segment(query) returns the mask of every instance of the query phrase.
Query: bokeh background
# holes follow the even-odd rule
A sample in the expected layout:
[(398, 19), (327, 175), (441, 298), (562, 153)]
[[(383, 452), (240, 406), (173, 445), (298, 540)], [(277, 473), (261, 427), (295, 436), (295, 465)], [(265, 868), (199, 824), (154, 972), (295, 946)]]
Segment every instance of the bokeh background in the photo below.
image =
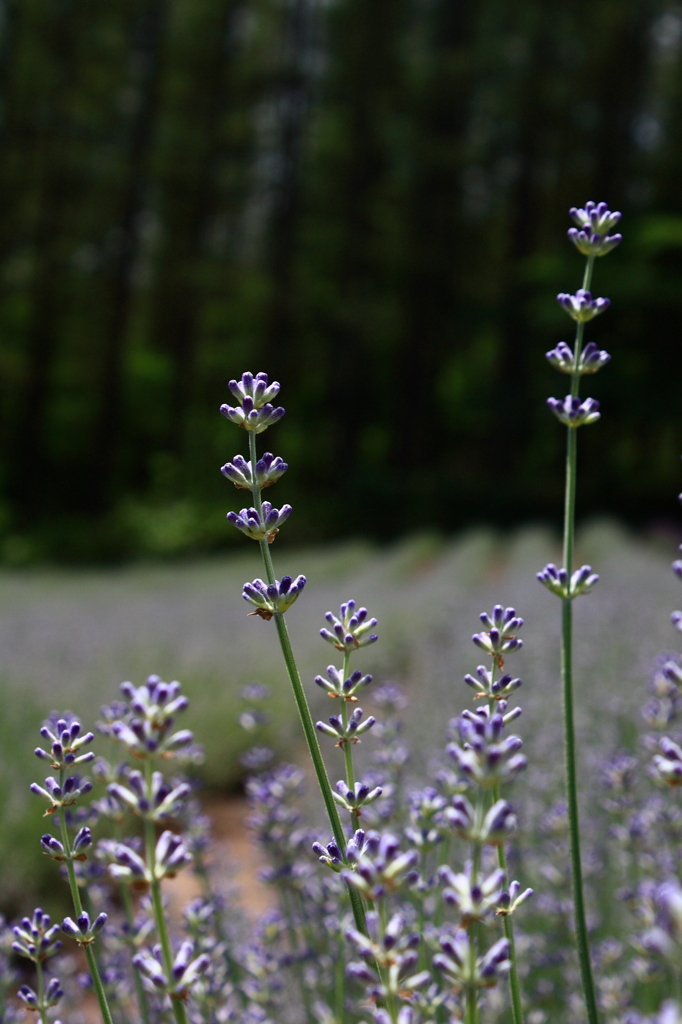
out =
[(287, 416), (265, 439), (291, 466), (272, 498), (295, 506), (274, 550), (278, 571), (305, 572), (310, 584), (290, 618), (307, 688), (331, 658), (317, 638), (321, 613), (353, 595), (380, 618), (381, 637), (363, 667), (403, 683), (420, 710), (409, 721), (417, 768), (443, 736), (444, 708), (455, 715), (471, 698), (460, 680), (479, 660), (468, 642), (480, 611), (497, 600), (516, 605), (528, 621), (523, 665), (531, 796), (551, 800), (547, 773), (558, 743), (557, 610), (533, 577), (547, 560), (559, 558), (555, 529), (561, 515), (565, 434), (544, 403), (567, 386), (543, 356), (573, 328), (553, 296), (580, 286), (583, 261), (565, 237), (570, 206), (603, 199), (624, 212), (622, 247), (595, 267), (595, 290), (614, 304), (585, 334), (614, 355), (607, 369), (589, 381), (589, 393), (602, 402), (603, 420), (581, 436), (578, 557), (593, 562), (604, 578), (581, 618), (581, 736), (600, 757), (632, 738), (651, 660), (660, 646), (674, 646), (667, 619), (678, 598), (665, 564), (673, 557), (680, 485), (682, 345), (682, 5), (664, 0), (246, 0), (0, 0), (0, 859), (0, 903), (11, 908), (54, 873), (37, 846), (42, 808), (26, 794), (40, 767), (31, 754), (44, 713), (69, 706), (90, 724), (124, 678), (179, 677), (191, 699), (190, 723), (208, 750), (201, 780), (224, 791), (238, 782), (240, 688), (255, 679), (271, 686), (269, 741), (279, 753), (298, 758), (300, 739), (272, 630), (245, 614), (240, 583), (261, 573), (253, 549), (224, 519), (244, 502), (218, 468), (245, 445), (245, 435), (217, 414), (232, 376), (264, 369), (281, 382)]
[(506, 525), (555, 515), (560, 504), (563, 434), (543, 404), (564, 385), (542, 356), (572, 329), (553, 295), (580, 286), (582, 260), (566, 240), (567, 207), (602, 198), (624, 211), (625, 240), (617, 255), (598, 263), (594, 288), (615, 304), (587, 333), (615, 357), (589, 388), (606, 413), (582, 455), (580, 506), (638, 524), (672, 516), (679, 486), (682, 271), (682, 8), (669, 0), (540, 0), (514, 5), (496, 0), (123, 0), (109, 5), (70, 0), (4, 0), (0, 6), (0, 451), (2, 490), (0, 558), (14, 566), (46, 559), (77, 562), (212, 550), (239, 539), (223, 523), (230, 496), (217, 468), (236, 451), (235, 438), (216, 412), (231, 379), (247, 368), (279, 378), (289, 415), (277, 432), (276, 449), (291, 465), (283, 498), (297, 507), (286, 533), (291, 541), (363, 535), (386, 540), (423, 525), (452, 531), (481, 520)]

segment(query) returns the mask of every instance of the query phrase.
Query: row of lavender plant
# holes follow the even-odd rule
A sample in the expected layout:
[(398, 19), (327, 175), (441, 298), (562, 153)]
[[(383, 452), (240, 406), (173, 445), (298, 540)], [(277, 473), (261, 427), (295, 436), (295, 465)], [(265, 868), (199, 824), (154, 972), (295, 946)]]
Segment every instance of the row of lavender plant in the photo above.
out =
[[(507, 729), (522, 711), (509, 705), (522, 681), (505, 672), (505, 660), (521, 647), (522, 620), (514, 609), (496, 605), (472, 639), (487, 661), (464, 679), (473, 690), (474, 706), (450, 721), (443, 753), (427, 784), (405, 793), (407, 756), (399, 725), (404, 696), (391, 684), (374, 689), (375, 714), (366, 716), (358, 701), (372, 698), (372, 677), (354, 662), (378, 637), (376, 619), (350, 599), (328, 615), (320, 636), (338, 652), (338, 659), (314, 680), (337, 705), (327, 721), (313, 722), (284, 617), (306, 586), (305, 576), (276, 578), (270, 546), (292, 510), (263, 501), (261, 493), (288, 469), (280, 457), (257, 453), (256, 437), (285, 414), (272, 404), (280, 389), (262, 372), (229, 383), (237, 403), (220, 411), (248, 433), (249, 459), (236, 455), (221, 471), (238, 487), (250, 491), (253, 504), (227, 517), (243, 533), (259, 543), (266, 577), (245, 584), (243, 596), (265, 623), (273, 618), (332, 835), (311, 828), (301, 811), (304, 774), (292, 764), (271, 766), (272, 752), (258, 742), (245, 755), (252, 827), (269, 864), (264, 876), (277, 893), (278, 906), (251, 930), (231, 894), (222, 891), (208, 855), (208, 827), (183, 769), (201, 757), (189, 730), (175, 728), (175, 719), (188, 705), (178, 685), (152, 676), (141, 687), (123, 683), (123, 698), (104, 709), (98, 732), (112, 744), (108, 760), (87, 749), (95, 739), (72, 714), (52, 715), (40, 731), (48, 748), (35, 751), (54, 773), (31, 789), (44, 800), (54, 830), (41, 837), (44, 853), (59, 864), (69, 884), (75, 914), (56, 926), (40, 908), (13, 928), (12, 950), (35, 965), (35, 980), (18, 989), (19, 1001), (47, 1024), (60, 1002), (75, 1021), (79, 962), (59, 959), (62, 932), (81, 947), (103, 1022), (321, 1022), (325, 1024), (434, 1024), (463, 1019), (472, 1024), (510, 1012), (515, 1024), (543, 1024), (545, 1018), (521, 989), (532, 968), (534, 936), (512, 924), (532, 890), (510, 876), (508, 854), (529, 873), (548, 846), (522, 853), (512, 844), (518, 819), (503, 790), (526, 766), (521, 739)], [(551, 812), (568, 826), (577, 951), (588, 1020), (644, 1020), (631, 1009), (637, 986), (656, 979), (655, 961), (661, 962), (679, 991), (682, 975), (682, 894), (669, 841), (682, 835), (679, 810), (658, 796), (645, 827), (631, 793), (638, 775), (633, 757), (618, 755), (605, 767), (623, 884), (613, 895), (641, 921), (630, 958), (608, 935), (594, 951), (601, 975), (593, 979), (583, 885), (572, 689), (572, 601), (598, 580), (587, 565), (573, 572), (577, 428), (599, 418), (597, 402), (578, 398), (579, 378), (600, 368), (610, 358), (592, 342), (583, 348), (583, 325), (609, 304), (589, 294), (594, 259), (615, 247), (621, 236), (608, 234), (620, 217), (601, 203), (570, 211), (578, 226), (568, 234), (588, 260), (582, 290), (558, 298), (577, 323), (574, 349), (561, 342), (547, 358), (571, 378), (571, 395), (548, 403), (568, 430), (563, 568), (548, 565), (538, 578), (563, 601), (562, 672), (565, 723), (566, 809)], [(660, 730), (677, 719), (682, 703), (682, 658), (668, 655), (656, 673), (645, 721)], [(644, 746), (656, 748), (649, 773), (664, 785), (682, 785), (680, 735), (646, 736)], [(171, 929), (161, 883), (190, 867), (203, 894), (185, 909), (183, 927)], [(265, 717), (261, 688), (248, 688), (242, 723), (257, 738)], [(20, 1020), (20, 1009), (9, 998), (12, 973), (9, 962), (0, 986), (3, 1021)], [(340, 778), (332, 787), (317, 734), (336, 744)], [(378, 743), (362, 771), (355, 751), (361, 738)], [(668, 1024), (678, 1019), (678, 1003), (665, 1002), (657, 1019)], [(90, 762), (101, 795), (88, 799), (94, 783), (79, 773)], [(106, 837), (92, 841), (95, 823), (108, 822)], [(628, 963), (620, 973), (608, 972), (618, 960)], [(569, 906), (559, 899), (556, 912), (567, 915)], [(682, 630), (682, 612), (672, 618)]]

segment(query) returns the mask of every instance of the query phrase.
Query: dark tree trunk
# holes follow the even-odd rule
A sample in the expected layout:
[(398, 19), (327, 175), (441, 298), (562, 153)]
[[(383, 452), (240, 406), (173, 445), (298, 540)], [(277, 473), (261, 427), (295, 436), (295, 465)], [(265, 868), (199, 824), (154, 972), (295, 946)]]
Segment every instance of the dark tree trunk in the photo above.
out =
[(131, 68), (139, 99), (130, 128), (127, 156), (127, 180), (120, 201), (120, 212), (117, 225), (117, 250), (111, 266), (111, 303), (103, 347), (100, 408), (94, 430), (93, 468), (90, 498), (92, 512), (102, 512), (109, 506), (117, 490), (118, 461), (122, 438), (122, 402), (124, 354), (133, 298), (134, 284), (133, 276), (140, 247), (139, 219), (146, 203), (149, 174), (149, 155), (153, 140), (158, 101), (161, 58), (166, 29), (168, 0), (151, 0), (139, 16), (135, 26), (131, 52)]

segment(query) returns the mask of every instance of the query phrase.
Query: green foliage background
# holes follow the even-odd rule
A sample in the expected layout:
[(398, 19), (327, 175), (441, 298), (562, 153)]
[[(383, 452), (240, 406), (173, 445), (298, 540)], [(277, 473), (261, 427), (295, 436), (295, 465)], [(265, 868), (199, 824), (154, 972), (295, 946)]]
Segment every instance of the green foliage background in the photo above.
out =
[(77, 561), (211, 549), (233, 542), (223, 514), (240, 501), (217, 471), (245, 439), (217, 415), (230, 378), (247, 368), (280, 378), (289, 415), (267, 441), (292, 465), (278, 497), (297, 506), (286, 532), (295, 541), (364, 533), (382, 539), (427, 525), (451, 530), (480, 519), (505, 524), (558, 513), (563, 435), (543, 404), (564, 385), (542, 357), (571, 327), (552, 296), (580, 284), (581, 260), (565, 239), (568, 206), (604, 198), (624, 212), (625, 243), (596, 269), (595, 288), (615, 305), (586, 335), (613, 353), (613, 363), (590, 384), (605, 413), (581, 455), (581, 505), (639, 522), (674, 513), (678, 470), (682, 242), (681, 19), (679, 7), (664, 0), (547, 0), (515, 5), (493, 0), (126, 0), (104, 5), (77, 0), (4, 0), (0, 5), (0, 442), (1, 475), (0, 559), (15, 565), (43, 558)]

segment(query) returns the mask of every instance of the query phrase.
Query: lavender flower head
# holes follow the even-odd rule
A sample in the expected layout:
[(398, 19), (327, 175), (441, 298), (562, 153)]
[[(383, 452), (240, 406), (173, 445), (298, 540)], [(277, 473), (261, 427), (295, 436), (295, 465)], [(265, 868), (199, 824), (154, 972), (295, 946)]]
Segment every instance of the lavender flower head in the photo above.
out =
[(525, 768), (527, 763), (525, 755), (518, 753), (523, 743), (519, 736), (513, 735), (504, 737), (505, 719), (500, 712), (490, 713), (488, 708), (484, 707), (473, 713), (466, 711), (454, 721), (459, 740), (448, 745), (447, 751), (461, 774), (483, 786), (492, 787), (509, 780)]
[(514, 608), (506, 608), (497, 604), (493, 609), (491, 617), (486, 613), (481, 613), (480, 619), (483, 624), (488, 627), (488, 631), (472, 635), (472, 640), (477, 646), (497, 659), (509, 652), (520, 649), (523, 645), (523, 641), (516, 636), (516, 632), (523, 626), (523, 619), (518, 616)]
[(342, 871), (343, 879), (370, 899), (375, 901), (395, 892), (403, 885), (414, 881), (416, 877), (414, 870), (419, 858), (418, 852), (414, 849), (401, 853), (399, 841), (394, 835), (387, 833), (383, 835), (373, 832), (366, 835), (362, 847), (357, 849), (349, 844), (346, 856), (355, 869)]
[(42, 759), (49, 761), (54, 770), (92, 761), (95, 756), (93, 752), (81, 753), (81, 748), (91, 743), (95, 736), (91, 731), (81, 735), (82, 724), (76, 719), (68, 715), (58, 718), (54, 725), (54, 731), (44, 724), (40, 731), (40, 735), (51, 743), (49, 753), (38, 746), (35, 750), (35, 755)]
[(281, 407), (274, 408), (271, 402), (277, 395), (280, 389), (279, 382), (268, 383), (268, 374), (261, 372), (254, 375), (247, 371), (243, 373), (240, 381), (232, 380), (227, 384), (239, 404), (236, 408), (225, 404), (221, 405), (220, 412), (233, 423), (249, 431), (259, 434), (284, 416), (285, 410)]
[(266, 404), (259, 408), (255, 406), (252, 399), (247, 396), (243, 399), (242, 406), (232, 407), (226, 404), (220, 406), (220, 413), (237, 425), (249, 431), (253, 431), (257, 434), (262, 432), (270, 426), (279, 421), (286, 413), (283, 407), (274, 408), (270, 403)]
[(62, 931), (70, 937), (76, 940), (79, 945), (84, 946), (90, 944), (98, 933), (102, 930), (107, 920), (107, 913), (100, 913), (92, 923), (87, 912), (82, 912), (75, 921), (70, 917), (66, 917), (62, 923)]
[(276, 397), (280, 390), (280, 384), (276, 382), (268, 383), (268, 373), (260, 372), (254, 375), (248, 371), (242, 374), (241, 381), (229, 380), (228, 385), (229, 389), (241, 405), (247, 397), (257, 410), (261, 408), (267, 403), (271, 403)]
[(44, 913), (41, 908), (35, 908), (32, 918), (24, 917), (20, 924), (13, 928), (15, 940), (12, 944), (13, 951), (18, 954), (34, 961), (43, 961), (52, 956), (61, 948), (62, 944), (57, 938), (60, 932), (60, 926), (56, 924), (52, 925), (50, 916)]
[(476, 957), (473, 940), (465, 930), (459, 930), (453, 935), (445, 935), (440, 938), (442, 953), (436, 954), (433, 960), (434, 966), (455, 986), (472, 986), (478, 988), (493, 987), (499, 979), (509, 973), (512, 965), (509, 958), (510, 946), (508, 939), (500, 939), (482, 957)]
[(550, 364), (563, 373), (572, 374), (576, 372), (580, 375), (595, 373), (610, 361), (611, 355), (604, 350), (600, 350), (594, 342), (589, 342), (580, 353), (577, 368), (575, 364), (574, 352), (565, 341), (560, 341), (554, 349), (547, 352), (546, 357)]
[(565, 425), (573, 428), (594, 423), (600, 418), (600, 404), (597, 400), (590, 398), (582, 400), (576, 396), (568, 395), (562, 400), (551, 397), (547, 399), (547, 404), (561, 422)]
[(133, 957), (133, 963), (142, 974), (149, 978), (153, 985), (162, 991), (177, 998), (184, 998), (194, 984), (211, 966), (211, 958), (205, 952), (194, 958), (194, 944), (187, 940), (181, 946), (173, 961), (170, 978), (167, 978), (160, 962), (162, 952), (158, 946), (151, 952), (144, 950)]
[(306, 583), (306, 576), (300, 575), (294, 580), (289, 576), (284, 576), (281, 581), (268, 584), (259, 578), (244, 584), (242, 596), (248, 602), (255, 605), (256, 610), (249, 615), (257, 615), (267, 620), (271, 619), (275, 613), (284, 613), (297, 600)]
[[(42, 1001), (42, 1005), (39, 997), (30, 986), (25, 984), (21, 985), (17, 992), (18, 997), (28, 1010), (35, 1012), (40, 1012), (45, 1008), (56, 1006), (64, 994), (58, 979), (53, 976), (49, 981), (43, 993)], [(40, 1017), (37, 1019), (44, 1019)]]
[(320, 636), (339, 650), (346, 652), (375, 642), (378, 638), (377, 634), (371, 632), (377, 624), (376, 618), (368, 618), (368, 610), (363, 607), (356, 609), (356, 602), (351, 599), (340, 606), (339, 618), (327, 611), (325, 618), (332, 628), (332, 632), (324, 627), (320, 631)]
[(221, 467), (221, 472), (234, 483), (237, 488), (250, 490), (263, 489), (274, 484), (284, 473), (289, 467), (279, 456), (275, 457), (272, 453), (266, 452), (261, 458), (256, 461), (255, 470), (252, 469), (251, 462), (240, 455), (235, 456), (232, 462), (227, 463)]
[(598, 574), (593, 573), (591, 566), (585, 565), (574, 571), (569, 580), (567, 571), (563, 568), (558, 568), (554, 563), (548, 563), (541, 572), (536, 574), (536, 578), (553, 593), (562, 598), (573, 598), (591, 590), (599, 579)]
[(232, 511), (227, 514), (228, 521), (244, 534), (254, 540), (266, 540), (272, 544), (281, 525), (288, 519), (293, 507), (285, 503), (278, 511), (269, 501), (262, 501), (262, 516), (255, 507), (243, 509), (238, 513)]
[(331, 664), (327, 669), (327, 679), (320, 675), (316, 676), (314, 681), (317, 685), (326, 690), (329, 696), (336, 698), (341, 698), (353, 703), (357, 701), (356, 693), (371, 683), (373, 677), (368, 674), (364, 674), (359, 670), (354, 671), (346, 680), (342, 671)]
[(557, 301), (568, 314), (575, 320), (581, 322), (587, 322), (606, 310), (610, 305), (610, 299), (601, 297), (593, 299), (591, 292), (584, 289), (579, 289), (575, 294), (561, 293), (557, 294)]
[(616, 234), (609, 236), (608, 232), (620, 221), (622, 214), (617, 211), (610, 211), (607, 204), (603, 202), (596, 204), (589, 200), (584, 208), (572, 208), (568, 211), (578, 227), (568, 229), (568, 236), (579, 251), (586, 256), (604, 256), (614, 249), (622, 240), (622, 235)]

